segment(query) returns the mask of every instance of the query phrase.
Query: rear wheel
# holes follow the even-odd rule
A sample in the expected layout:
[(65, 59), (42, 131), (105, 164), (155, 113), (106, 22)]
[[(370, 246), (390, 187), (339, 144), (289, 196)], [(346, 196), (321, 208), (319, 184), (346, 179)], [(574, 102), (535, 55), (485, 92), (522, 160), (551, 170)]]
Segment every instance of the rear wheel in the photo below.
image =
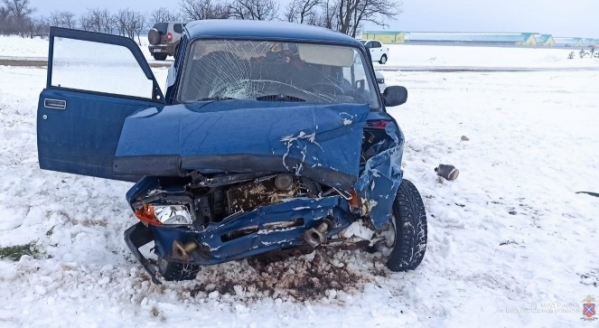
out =
[(409, 181), (404, 179), (401, 184), (392, 208), (392, 230), (387, 238), (387, 245), (393, 249), (388, 258), (387, 267), (391, 270), (396, 272), (412, 270), (419, 266), (422, 261), (425, 254), (427, 242), (427, 220), (424, 205), (421, 197), (414, 184)]
[(387, 61), (387, 55), (385, 54), (384, 53), (381, 57), (380, 61), (378, 62), (381, 64), (385, 64)]
[(167, 56), (167, 54), (153, 54), (153, 56), (155, 60), (159, 60), (161, 61), (166, 60)]

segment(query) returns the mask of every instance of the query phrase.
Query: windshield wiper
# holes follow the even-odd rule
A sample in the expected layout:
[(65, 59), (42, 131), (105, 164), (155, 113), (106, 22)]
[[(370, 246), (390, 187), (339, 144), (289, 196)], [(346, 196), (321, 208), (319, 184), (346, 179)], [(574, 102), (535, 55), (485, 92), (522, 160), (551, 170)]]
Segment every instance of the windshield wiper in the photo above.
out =
[(210, 101), (227, 100), (231, 100), (236, 98), (228, 97), (224, 97), (217, 96), (213, 97), (207, 97), (195, 100), (198, 101)]
[(283, 94), (280, 94), (276, 95), (265, 95), (257, 97), (256, 100), (261, 101), (280, 101), (299, 102), (305, 102), (306, 100), (301, 98), (287, 95)]

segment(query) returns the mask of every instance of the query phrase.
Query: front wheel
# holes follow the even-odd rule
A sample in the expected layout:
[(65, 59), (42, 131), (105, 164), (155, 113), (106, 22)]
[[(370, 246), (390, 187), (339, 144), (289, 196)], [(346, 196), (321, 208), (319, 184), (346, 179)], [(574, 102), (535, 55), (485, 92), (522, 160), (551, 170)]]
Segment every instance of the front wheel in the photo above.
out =
[(422, 198), (414, 184), (409, 181), (404, 179), (400, 186), (392, 208), (392, 232), (387, 241), (392, 250), (388, 258), (386, 265), (392, 271), (398, 272), (412, 270), (418, 267), (422, 261), (425, 254), (427, 242), (427, 221), (425, 209)]
[(155, 60), (159, 60), (161, 61), (166, 60), (167, 56), (167, 54), (153, 54), (153, 56)]

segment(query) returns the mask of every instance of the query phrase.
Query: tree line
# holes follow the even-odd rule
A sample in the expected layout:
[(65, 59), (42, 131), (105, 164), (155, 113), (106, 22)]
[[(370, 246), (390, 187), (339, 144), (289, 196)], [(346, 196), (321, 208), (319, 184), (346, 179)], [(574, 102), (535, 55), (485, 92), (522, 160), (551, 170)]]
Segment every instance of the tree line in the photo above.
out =
[(50, 26), (73, 28), (89, 31), (118, 34), (139, 40), (141, 32), (159, 22), (213, 19), (270, 20), (278, 20), (325, 27), (355, 37), (365, 23), (372, 23), (383, 27), (386, 21), (395, 19), (401, 12), (401, 0), (293, 0), (286, 6), (281, 7), (278, 0), (180, 0), (177, 8), (162, 7), (146, 13), (129, 9), (110, 10), (105, 8), (91, 8), (79, 15), (66, 11), (55, 11), (46, 16), (35, 16), (36, 9), (32, 7), (29, 0), (3, 0), (0, 4), (0, 34), (9, 35), (13, 34), (32, 37), (48, 35)]

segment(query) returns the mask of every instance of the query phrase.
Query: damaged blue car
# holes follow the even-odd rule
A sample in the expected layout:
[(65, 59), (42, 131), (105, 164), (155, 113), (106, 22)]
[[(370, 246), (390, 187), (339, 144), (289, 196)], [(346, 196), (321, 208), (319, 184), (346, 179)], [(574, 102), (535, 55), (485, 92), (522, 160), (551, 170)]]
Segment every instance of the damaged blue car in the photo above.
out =
[[(40, 95), (37, 120), (39, 161), (41, 169), (134, 182), (126, 197), (138, 222), (124, 232), (127, 246), (155, 282), (194, 279), (201, 267), (255, 256), (270, 261), (308, 253), (321, 246), (366, 247), (385, 252), (390, 271), (414, 270), (424, 258), (427, 239), (427, 221), (423, 201), (414, 185), (402, 177), (403, 134), (395, 120), (386, 111), (386, 107), (402, 105), (407, 99), (407, 89), (389, 85), (381, 95), (368, 52), (358, 40), (323, 28), (279, 22), (208, 20), (187, 23), (163, 92), (141, 50), (133, 40), (119, 36), (57, 28), (51, 28), (47, 86)], [(157, 264), (151, 263), (138, 249), (152, 242)], [(120, 54), (112, 60), (103, 57), (116, 53)], [(88, 50), (90, 56), (77, 55)]]

